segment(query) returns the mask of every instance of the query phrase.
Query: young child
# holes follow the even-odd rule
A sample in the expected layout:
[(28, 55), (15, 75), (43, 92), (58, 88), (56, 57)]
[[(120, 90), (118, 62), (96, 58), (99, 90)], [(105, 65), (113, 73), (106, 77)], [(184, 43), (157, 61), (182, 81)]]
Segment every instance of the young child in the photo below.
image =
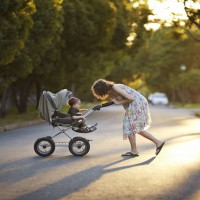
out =
[(74, 122), (75, 121), (79, 121), (77, 120), (82, 119), (82, 123), (80, 123), (78, 127), (83, 130), (88, 128), (87, 127), (87, 126), (85, 122), (86, 121), (84, 117), (82, 115), (83, 112), (88, 110), (86, 109), (80, 109), (81, 102), (80, 99), (79, 99), (75, 97), (71, 97), (68, 101), (68, 104), (70, 107), (68, 111), (68, 114), (70, 114)]

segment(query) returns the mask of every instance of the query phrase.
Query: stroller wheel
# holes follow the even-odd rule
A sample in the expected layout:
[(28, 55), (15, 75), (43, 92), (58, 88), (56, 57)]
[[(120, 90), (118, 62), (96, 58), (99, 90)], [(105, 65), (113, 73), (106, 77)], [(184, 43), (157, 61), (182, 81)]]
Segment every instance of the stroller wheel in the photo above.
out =
[(89, 140), (84, 139), (86, 138), (78, 137), (73, 138), (71, 141), (70, 139), (69, 146), (69, 150), (73, 155), (78, 156), (82, 156), (86, 155), (89, 151), (90, 149), (90, 145), (88, 141)]
[(38, 154), (40, 156), (45, 157), (49, 156), (54, 152), (55, 148), (55, 142), (50, 138), (52, 137), (45, 137), (37, 139), (35, 143), (34, 144), (34, 149), (37, 155)]

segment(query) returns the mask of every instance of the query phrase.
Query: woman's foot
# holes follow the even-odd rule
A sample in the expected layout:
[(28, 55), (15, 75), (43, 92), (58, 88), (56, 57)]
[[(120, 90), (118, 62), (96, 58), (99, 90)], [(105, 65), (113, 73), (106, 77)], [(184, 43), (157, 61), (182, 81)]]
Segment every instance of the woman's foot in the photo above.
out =
[(154, 154), (158, 155), (162, 149), (165, 143), (166, 142), (161, 142), (158, 146), (156, 145), (157, 146), (156, 151), (156, 153)]
[(124, 154), (121, 155), (123, 156), (136, 157), (140, 156), (139, 155), (139, 154), (131, 152), (127, 152)]
[(139, 153), (137, 149), (131, 149), (130, 153), (131, 152), (134, 154), (138, 154), (139, 156)]
[(163, 142), (158, 140), (158, 142), (156, 144), (156, 148), (160, 147), (163, 143)]

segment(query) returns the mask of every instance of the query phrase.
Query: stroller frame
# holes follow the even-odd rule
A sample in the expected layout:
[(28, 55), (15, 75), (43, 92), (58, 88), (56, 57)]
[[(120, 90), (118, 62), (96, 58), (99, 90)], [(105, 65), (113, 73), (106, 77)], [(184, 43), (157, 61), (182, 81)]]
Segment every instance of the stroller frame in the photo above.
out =
[[(81, 121), (76, 121), (75, 123), (74, 121), (71, 125), (66, 128), (62, 128), (59, 126), (55, 126), (61, 131), (50, 138), (53, 138), (63, 133), (69, 138), (71, 139), (73, 138), (69, 136), (66, 132), (67, 130), (71, 129), (77, 124), (79, 124), (77, 123)], [(96, 106), (93, 108), (91, 109), (83, 115), (81, 116), (85, 118), (91, 114), (96, 110), (95, 107), (98, 107)], [(106, 107), (107, 105), (108, 107), (108, 102), (107, 104), (106, 102), (106, 106), (105, 105), (105, 104), (100, 105), (97, 105), (100, 107)], [(113, 104), (109, 104), (110, 105), (114, 104), (112, 103)], [(87, 141), (92, 141), (90, 140), (89, 140)]]
[[(73, 122), (68, 126), (66, 128), (62, 128), (62, 126), (58, 125), (53, 125), (51, 120), (51, 125), (59, 129), (60, 131), (53, 136), (48, 136), (40, 138), (37, 139), (34, 145), (34, 149), (37, 155), (44, 157), (50, 156), (54, 152), (55, 148), (56, 147), (69, 147), (69, 150), (73, 155), (78, 156), (82, 156), (86, 155), (89, 151), (90, 150), (90, 146), (89, 142), (93, 140), (91, 140), (81, 137), (70, 137), (66, 132), (74, 127), (79, 123), (83, 121), (80, 118), (80, 120)], [(91, 114), (95, 111), (99, 110), (103, 107), (106, 107), (111, 105), (115, 103), (111, 101), (106, 103), (98, 105), (89, 110), (83, 115), (81, 115), (85, 118)], [(71, 140), (68, 142), (54, 142), (53, 138), (57, 137), (59, 135), (63, 133), (63, 134)], [(54, 102), (50, 101), (51, 105), (52, 103), (54, 108), (55, 107), (53, 103)], [(47, 151), (45, 150), (48, 149)]]

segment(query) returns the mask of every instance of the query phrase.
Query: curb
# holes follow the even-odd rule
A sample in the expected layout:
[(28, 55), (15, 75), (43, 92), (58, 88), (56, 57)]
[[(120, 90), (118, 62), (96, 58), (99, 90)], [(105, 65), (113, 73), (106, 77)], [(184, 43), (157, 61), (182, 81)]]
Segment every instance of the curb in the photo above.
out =
[(21, 128), (37, 124), (44, 123), (44, 120), (40, 119), (35, 119), (37, 120), (25, 121), (27, 122), (16, 123), (8, 125), (1, 127), (0, 128), (0, 134), (1, 134), (7, 131), (19, 128)]

